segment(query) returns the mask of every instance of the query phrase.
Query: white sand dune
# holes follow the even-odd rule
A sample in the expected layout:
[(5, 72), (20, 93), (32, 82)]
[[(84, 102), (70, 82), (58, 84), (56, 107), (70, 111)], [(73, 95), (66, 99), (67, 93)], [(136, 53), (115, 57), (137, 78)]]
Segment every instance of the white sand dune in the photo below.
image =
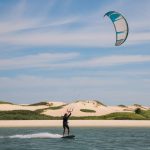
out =
[(50, 106), (55, 107), (66, 104), (63, 102), (48, 102), (49, 105), (45, 105), (31, 106), (28, 104), (14, 105), (16, 104), (0, 104), (0, 110), (3, 111), (19, 110), (29, 110), (34, 111), (38, 109), (44, 109), (49, 107)]
[(42, 106), (32, 106), (24, 105), (26, 106), (22, 105), (18, 105), (6, 104), (0, 104), (0, 109), (1, 111), (5, 111), (18, 110), (29, 110), (33, 111), (39, 109), (47, 108), (49, 106), (40, 105)]
[(51, 106), (55, 107), (59, 106), (64, 105), (67, 103), (61, 102), (51, 101), (53, 102), (48, 102)]
[[(81, 101), (78, 101), (67, 104), (63, 102), (49, 102), (45, 105), (32, 106), (28, 105), (23, 105), (5, 104), (0, 104), (0, 110), (3, 111), (20, 110), (29, 110), (34, 111), (38, 109), (46, 109), (41, 113), (44, 114), (52, 116), (63, 116), (66, 111), (67, 113), (67, 110), (72, 110), (73, 108), (72, 116), (99, 116), (108, 114), (116, 112), (133, 112), (136, 108), (140, 108), (144, 110), (150, 109), (150, 107), (143, 106), (139, 105), (125, 106), (108, 106), (104, 105), (97, 101), (93, 100), (88, 100), (84, 101), (80, 100)], [(96, 112), (86, 112), (80, 111), (83, 109), (93, 110)], [(48, 107), (59, 107), (57, 106), (61, 106), (60, 108), (52, 109)]]
[[(128, 111), (123, 109), (125, 109), (125, 108), (117, 106), (108, 106), (102, 105), (96, 101), (92, 100), (87, 100), (89, 101), (80, 101), (71, 103), (65, 106), (61, 109), (51, 110), (49, 109), (44, 111), (43, 114), (54, 116), (60, 116), (64, 115), (65, 111), (66, 113), (68, 109), (69, 110), (73, 109), (72, 116), (99, 116), (109, 114), (115, 112), (126, 112)], [(82, 112), (81, 109), (86, 109), (93, 110), (96, 112)], [(130, 112), (134, 110), (135, 109), (130, 109), (132, 110), (128, 110)]]

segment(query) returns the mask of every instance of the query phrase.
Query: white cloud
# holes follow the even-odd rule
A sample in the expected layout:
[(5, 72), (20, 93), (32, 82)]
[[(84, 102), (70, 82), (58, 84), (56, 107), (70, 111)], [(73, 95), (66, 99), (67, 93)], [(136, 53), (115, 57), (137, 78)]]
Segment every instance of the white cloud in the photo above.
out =
[[(67, 16), (62, 17), (57, 17), (54, 19), (49, 18), (51, 17), (45, 18), (44, 15), (45, 13), (39, 17), (35, 18), (34, 16), (30, 18), (25, 18), (23, 17), (23, 13), (21, 8), (23, 7), (23, 10), (26, 10), (27, 5), (24, 1), (18, 5), (18, 6), (14, 13), (17, 14), (21, 14), (22, 17), (14, 17), (10, 20), (8, 20), (0, 22), (0, 32), (2, 36), (0, 38), (0, 42), (8, 44), (19, 45), (43, 45), (41, 46), (50, 45), (82, 46), (86, 47), (87, 46), (110, 47), (114, 46), (115, 40), (115, 33), (113, 27), (107, 28), (109, 26), (105, 21), (103, 17), (103, 11), (97, 11), (87, 15), (87, 16), (81, 14), (79, 15), (72, 14)], [(36, 31), (32, 32), (17, 33), (16, 31), (25, 30), (29, 31), (27, 30), (30, 29), (37, 29)], [(68, 28), (69, 23), (74, 25), (72, 26), (78, 26), (78, 28)], [(49, 28), (46, 32), (41, 30), (38, 30), (38, 28)], [(47, 9), (43, 11), (45, 11), (48, 13), (49, 9)], [(83, 26), (78, 25), (82, 22)], [(100, 17), (101, 14), (98, 13), (102, 12), (102, 16)], [(66, 28), (64, 30), (62, 26)], [(14, 31), (14, 34), (10, 33)]]
[(0, 62), (0, 70), (10, 70), (15, 69), (32, 68), (40, 68), (45, 67), (50, 64), (56, 63), (57, 62), (61, 63), (61, 61), (68, 60), (76, 58), (79, 54), (77, 53), (39, 53), (39, 54), (23, 56), (22, 57), (18, 57), (7, 59), (1, 59)]
[[(50, 8), (46, 7), (44, 11), (41, 15), (35, 18), (32, 14), (30, 18), (24, 18), (24, 11), (27, 10), (25, 0), (17, 6), (16, 11), (14, 8), (15, 14), (21, 14), (21, 17), (15, 17), (10, 20), (0, 21), (0, 32), (2, 36), (0, 38), (0, 42), (8, 44), (21, 45), (52, 45), (78, 46), (82, 46), (87, 47), (87, 46), (106, 47), (113, 47), (115, 42), (115, 32), (112, 23), (109, 21), (108, 23), (103, 17), (104, 13), (108, 10), (114, 9), (118, 9), (124, 11), (127, 16), (129, 23), (129, 28), (130, 30), (129, 37), (124, 45), (127, 46), (131, 44), (140, 44), (144, 42), (149, 42), (150, 38), (150, 32), (145, 33), (145, 30), (148, 29), (150, 22), (143, 14), (140, 19), (136, 16), (132, 17), (126, 10), (124, 7), (128, 6), (130, 10), (134, 8), (134, 13), (141, 11), (138, 3), (131, 7), (127, 5), (129, 5), (130, 1), (122, 2), (116, 2), (112, 4), (108, 4), (99, 10), (94, 11), (86, 16), (81, 14), (77, 16), (74, 14), (62, 17), (57, 16), (55, 19), (51, 19), (48, 15), (49, 10), (54, 6), (55, 2), (50, 2)], [(36, 31), (32, 32), (16, 33), (14, 31), (19, 31), (24, 29), (28, 30), (29, 29), (37, 29)], [(73, 28), (68, 28), (68, 24), (72, 24), (79, 27), (75, 29)], [(147, 8), (148, 1), (139, 4), (143, 6), (143, 8)], [(39, 28), (49, 28), (46, 32), (43, 30), (37, 30)], [(77, 26), (81, 23), (83, 23), (83, 26)], [(62, 28), (62, 26), (65, 27), (66, 28)], [(68, 5), (68, 2), (65, 3)], [(49, 18), (45, 18), (45, 16)], [(14, 34), (10, 33), (14, 32)], [(148, 14), (150, 13), (145, 13)]]
[(103, 67), (112, 66), (128, 64), (135, 63), (150, 62), (150, 56), (144, 55), (113, 55), (111, 56), (106, 56), (102, 57), (94, 58), (87, 60), (78, 61), (74, 62), (64, 63), (51, 65), (51, 67), (66, 68), (88, 68)]
[(144, 43), (142, 44), (147, 43), (149, 43), (150, 39), (150, 32), (141, 32), (139, 33), (132, 33), (134, 34), (130, 35), (129, 40), (130, 44), (139, 44)]
[[(73, 23), (77, 20), (79, 19), (76, 17), (65, 17), (67, 18), (63, 18), (58, 20), (50, 20), (46, 22), (43, 25), (44, 19), (42, 18), (37, 18), (31, 19), (33, 18), (25, 19), (21, 19), (23, 18), (18, 19), (0, 22), (0, 34), (2, 34), (4, 36), (6, 33), (6, 37), (11, 37), (12, 33), (10, 32), (17, 32), (21, 30), (31, 30), (40, 28), (44, 28), (49, 27), (49, 28), (54, 26), (55, 27), (59, 26), (66, 25)], [(28, 33), (28, 35), (29, 37), (35, 35), (32, 33)], [(18, 37), (17, 36), (13, 34), (14, 38)], [(23, 34), (22, 33), (20, 37), (25, 35)], [(10, 35), (8, 34), (9, 32), (10, 34)], [(42, 33), (45, 34), (47, 33)], [(38, 30), (37, 32), (39, 32)]]
[[(0, 37), (0, 42), (8, 44), (21, 45), (37, 45), (35, 46), (42, 45), (42, 46), (49, 45), (54, 45), (77, 46), (84, 46), (82, 47), (91, 46), (97, 46), (108, 47), (114, 45), (115, 41), (115, 34), (112, 29), (112, 31), (111, 31), (108, 29), (106, 33), (103, 29), (104, 28), (98, 27), (97, 29), (99, 30), (95, 31), (96, 29), (97, 28), (93, 28), (85, 27), (85, 29), (78, 29), (74, 31), (65, 31), (57, 29), (55, 30), (53, 29), (52, 31), (51, 29), (46, 31), (40, 31), (16, 34), (7, 34)], [(70, 20), (71, 19), (67, 20), (60, 21), (51, 23), (56, 25), (58, 22), (58, 24), (69, 23), (73, 21), (74, 21), (74, 19)], [(1, 32), (17, 29), (19, 25), (17, 22), (18, 25), (12, 29), (11, 28), (7, 30), (7, 26), (10, 26), (8, 25), (4, 25), (5, 30), (4, 28)], [(21, 25), (22, 28), (26, 28), (28, 25), (28, 24), (25, 23), (23, 27)], [(29, 25), (33, 26), (34, 26), (35, 21), (32, 25), (32, 21)], [(39, 27), (42, 26), (41, 24)], [(21, 23), (23, 23), (22, 20)], [(48, 25), (43, 25), (46, 26)]]
[(33, 55), (26, 56), (13, 58), (9, 59), (1, 59), (0, 62), (0, 70), (7, 70), (28, 68), (37, 68), (54, 69), (54, 70), (58, 69), (73, 68), (78, 68), (76, 69), (82, 68), (86, 68), (91, 69), (89, 68), (103, 67), (120, 65), (136, 63), (150, 62), (150, 56), (148, 55), (113, 55), (100, 57), (84, 59), (80, 60), (79, 61), (80, 57), (79, 53), (74, 53), (45, 53), (41, 54)]
[[(80, 30), (73, 32), (67, 32), (69, 31), (63, 32), (59, 31), (61, 32), (55, 31), (57, 32), (50, 31), (52, 32), (36, 33), (30, 33), (26, 34), (10, 35), (4, 35), (0, 37), (0, 42), (8, 44), (18, 45), (22, 45), (26, 46), (28, 45), (33, 46), (31, 45), (38, 46), (42, 46), (49, 45), (53, 46), (57, 45), (66, 46), (71, 46), (90, 47), (114, 47), (115, 41), (115, 35), (114, 28), (111, 32), (107, 31), (108, 29), (105, 28), (105, 32), (104, 30), (102, 31), (101, 29), (96, 32), (94, 31), (88, 31)], [(126, 47), (130, 45), (136, 44), (149, 43), (150, 37), (150, 32), (140, 32), (138, 33), (129, 33), (129, 37), (125, 43), (124, 44)]]

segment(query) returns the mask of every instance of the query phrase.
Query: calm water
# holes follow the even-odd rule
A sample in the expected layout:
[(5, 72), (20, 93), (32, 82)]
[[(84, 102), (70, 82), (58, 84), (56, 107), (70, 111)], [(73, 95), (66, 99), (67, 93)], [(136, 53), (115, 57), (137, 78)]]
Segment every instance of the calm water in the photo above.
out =
[(0, 128), (0, 150), (150, 150), (150, 128), (71, 128), (72, 134), (76, 135), (76, 139), (64, 139), (60, 138), (61, 136), (62, 129), (60, 128)]

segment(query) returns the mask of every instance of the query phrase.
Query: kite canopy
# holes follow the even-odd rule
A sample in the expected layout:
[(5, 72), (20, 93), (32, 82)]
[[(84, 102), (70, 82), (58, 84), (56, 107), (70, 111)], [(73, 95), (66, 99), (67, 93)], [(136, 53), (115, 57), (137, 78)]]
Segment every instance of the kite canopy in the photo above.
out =
[(107, 16), (110, 18), (114, 25), (116, 33), (116, 41), (115, 46), (119, 46), (123, 43), (124, 43), (128, 36), (129, 28), (128, 29), (128, 24), (126, 20), (120, 13), (114, 11), (111, 11), (107, 12), (104, 16), (104, 17)]

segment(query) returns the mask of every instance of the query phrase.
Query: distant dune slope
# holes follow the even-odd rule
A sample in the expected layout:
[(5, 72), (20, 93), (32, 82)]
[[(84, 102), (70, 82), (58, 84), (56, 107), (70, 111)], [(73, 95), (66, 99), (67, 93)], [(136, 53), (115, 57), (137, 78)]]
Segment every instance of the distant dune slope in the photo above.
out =
[(73, 110), (72, 115), (73, 116), (81, 117), (84, 116), (100, 116), (118, 112), (134, 112), (135, 110), (135, 109), (139, 108), (143, 110), (147, 110), (150, 109), (149, 107), (144, 106), (137, 104), (136, 104), (129, 106), (122, 105), (114, 106), (107, 106), (100, 102), (95, 100), (79, 100), (71, 103), (57, 102), (54, 101), (50, 102), (42, 102), (31, 104), (18, 105), (9, 103), (10, 102), (4, 102), (0, 103), (0, 111), (5, 111), (20, 110), (24, 110), (37, 111), (43, 114), (50, 116), (63, 116), (66, 111), (69, 110)]

